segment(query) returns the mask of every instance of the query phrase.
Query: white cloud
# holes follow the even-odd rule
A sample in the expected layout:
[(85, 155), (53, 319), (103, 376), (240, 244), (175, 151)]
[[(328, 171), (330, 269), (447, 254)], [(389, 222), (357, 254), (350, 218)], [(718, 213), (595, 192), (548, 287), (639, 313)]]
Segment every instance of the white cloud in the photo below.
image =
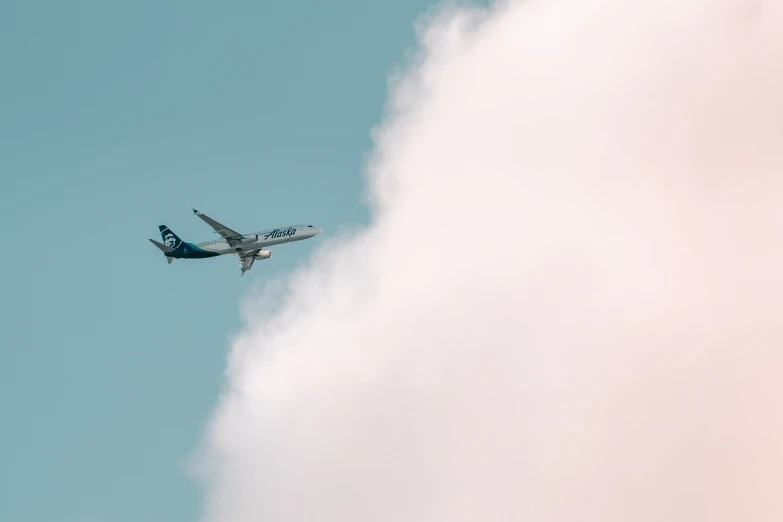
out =
[(247, 326), (233, 346), (229, 360), (229, 385), (210, 426), (201, 460), (209, 521), (470, 521), (607, 522), (778, 521), (783, 519), (783, 379), (783, 176), (783, 8), (779, 3), (730, 0), (532, 0), (499, 4), (488, 10), (452, 7), (428, 18), (422, 27), (420, 53), (391, 89), (387, 116), (376, 131), (376, 148), (366, 176), (375, 214), (368, 230), (328, 242), (308, 267), (269, 291), (277, 307), (247, 305)]

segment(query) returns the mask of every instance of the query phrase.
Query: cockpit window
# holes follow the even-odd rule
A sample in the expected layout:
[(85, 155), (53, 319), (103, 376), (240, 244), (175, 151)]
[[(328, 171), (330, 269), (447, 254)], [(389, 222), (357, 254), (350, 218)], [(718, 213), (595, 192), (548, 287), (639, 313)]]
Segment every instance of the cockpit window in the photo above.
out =
[(312, 225), (308, 225), (308, 228), (313, 228), (313, 226)]

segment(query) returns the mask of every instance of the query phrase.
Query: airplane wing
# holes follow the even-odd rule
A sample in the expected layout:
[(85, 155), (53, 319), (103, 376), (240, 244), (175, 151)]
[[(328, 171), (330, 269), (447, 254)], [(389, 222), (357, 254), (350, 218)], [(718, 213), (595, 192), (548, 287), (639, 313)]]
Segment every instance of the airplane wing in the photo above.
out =
[(255, 252), (245, 252), (247, 253), (238, 254), (239, 261), (241, 269), (241, 275), (242, 275), (251, 268), (254, 262), (255, 258)]
[(193, 208), (193, 212), (210, 226), (227, 241), (229, 245), (233, 247), (242, 240), (242, 234), (239, 233), (227, 227), (207, 216)]

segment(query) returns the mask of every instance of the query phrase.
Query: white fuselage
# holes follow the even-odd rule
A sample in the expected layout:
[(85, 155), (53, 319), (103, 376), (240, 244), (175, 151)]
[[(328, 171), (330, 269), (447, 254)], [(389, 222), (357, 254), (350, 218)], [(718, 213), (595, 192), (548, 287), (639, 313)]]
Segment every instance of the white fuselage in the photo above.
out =
[(294, 225), (296, 226), (281, 227), (244, 235), (242, 241), (237, 243), (233, 246), (229, 245), (226, 239), (222, 239), (200, 243), (193, 244), (200, 249), (220, 255), (233, 254), (240, 254), (246, 251), (253, 251), (280, 244), (303, 240), (313, 237), (321, 232), (320, 228), (307, 225)]

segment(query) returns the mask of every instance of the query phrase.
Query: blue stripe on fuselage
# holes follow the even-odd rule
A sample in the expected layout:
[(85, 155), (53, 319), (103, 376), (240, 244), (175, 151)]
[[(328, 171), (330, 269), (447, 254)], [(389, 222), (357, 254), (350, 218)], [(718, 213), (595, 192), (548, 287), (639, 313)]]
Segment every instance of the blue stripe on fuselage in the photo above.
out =
[(191, 243), (186, 243), (184, 242), (170, 257), (189, 259), (207, 258), (219, 256), (219, 253), (205, 250)]

